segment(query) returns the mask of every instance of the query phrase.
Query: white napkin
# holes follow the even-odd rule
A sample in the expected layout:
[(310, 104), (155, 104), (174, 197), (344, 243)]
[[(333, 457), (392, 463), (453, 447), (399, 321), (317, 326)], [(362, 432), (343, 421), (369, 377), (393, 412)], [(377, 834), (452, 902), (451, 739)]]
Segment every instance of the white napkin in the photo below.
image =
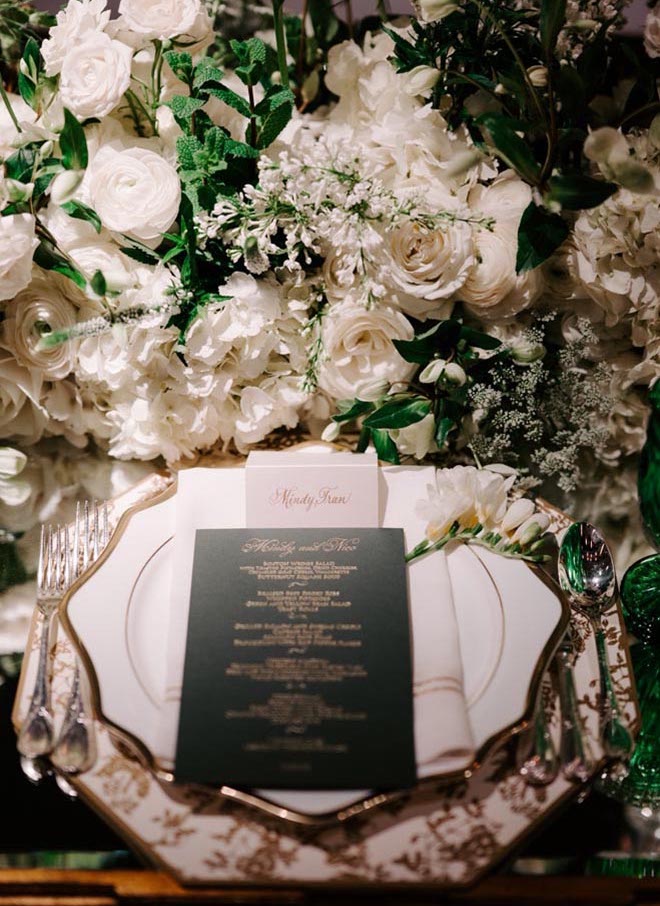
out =
[[(408, 568), (413, 656), (413, 682), (416, 758), (420, 776), (461, 768), (471, 763), (474, 748), (463, 688), (463, 673), (457, 625), (450, 579), (445, 554), (437, 551), (411, 563)], [(156, 752), (164, 766), (172, 766), (175, 753), (188, 618), (190, 579), (196, 528), (245, 527), (245, 471), (240, 469), (193, 469), (180, 472), (177, 499), (177, 527), (174, 541), (172, 602), (165, 701), (157, 734)], [(402, 527), (407, 550), (422, 540), (425, 524), (414, 514), (415, 502), (426, 494), (426, 486), (433, 478), (433, 467), (382, 467), (380, 476), (381, 524), (386, 527)]]
[[(474, 745), (464, 692), (462, 659), (450, 577), (445, 552), (433, 552), (411, 562), (408, 567), (410, 612), (413, 655), (413, 685), (416, 759), (420, 776), (457, 769), (469, 765), (473, 758)], [(425, 522), (415, 515), (415, 503), (426, 495), (426, 487), (433, 479), (434, 468), (425, 467), (399, 468), (385, 467), (381, 470), (385, 485), (385, 504), (381, 524), (403, 527), (407, 551), (424, 539)]]

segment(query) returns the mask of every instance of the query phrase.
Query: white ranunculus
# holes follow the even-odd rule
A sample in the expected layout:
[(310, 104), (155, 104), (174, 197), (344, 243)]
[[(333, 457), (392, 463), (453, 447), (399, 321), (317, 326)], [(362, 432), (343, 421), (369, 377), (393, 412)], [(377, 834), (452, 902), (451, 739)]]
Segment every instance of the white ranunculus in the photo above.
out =
[(411, 366), (401, 357), (392, 343), (393, 339), (411, 340), (414, 334), (410, 322), (399, 312), (386, 306), (375, 306), (369, 310), (359, 303), (348, 300), (329, 309), (322, 322), (322, 339), (324, 359), (319, 372), (319, 387), (336, 399), (349, 399), (358, 396), (362, 387), (376, 380), (386, 380), (392, 383), (405, 380), (411, 375)]
[(110, 18), (110, 11), (106, 7), (106, 0), (69, 0), (65, 8), (57, 13), (55, 26), (50, 29), (48, 38), (43, 42), (40, 49), (45, 63), (46, 75), (53, 76), (60, 72), (65, 56), (90, 34), (102, 32)]
[(516, 238), (505, 232), (501, 235), (483, 230), (476, 235), (476, 243), (478, 260), (472, 269), (460, 291), (460, 297), (475, 314), (481, 315), (490, 308), (499, 304), (515, 287), (516, 279)]
[(141, 147), (120, 149), (104, 145), (96, 154), (88, 171), (88, 187), (92, 205), (100, 217), (104, 226), (114, 232), (127, 234), (147, 243), (159, 240), (160, 236), (172, 225), (177, 215), (181, 196), (180, 183), (175, 169), (155, 152)]
[(12, 352), (19, 363), (26, 367), (39, 369), (45, 378), (59, 381), (72, 371), (75, 354), (73, 344), (65, 342), (49, 348), (43, 347), (41, 341), (44, 334), (69, 329), (75, 325), (77, 318), (77, 310), (65, 293), (73, 284), (55, 274), (36, 276), (27, 287), (6, 305), (5, 318), (2, 324), (3, 345)]
[(52, 202), (48, 206), (40, 211), (40, 218), (43, 224), (53, 236), (61, 250), (67, 252), (72, 248), (97, 241), (99, 237), (93, 225), (88, 221), (72, 217), (58, 205)]
[(69, 255), (89, 282), (97, 271), (101, 271), (105, 279), (108, 290), (112, 292), (121, 292), (135, 285), (137, 281), (136, 272), (139, 268), (130, 258), (122, 253), (116, 244), (99, 240), (74, 247), (69, 250)]
[(656, 4), (647, 14), (644, 32), (644, 46), (649, 56), (655, 58), (660, 57), (660, 5)]
[(32, 215), (26, 213), (4, 216), (0, 217), (0, 300), (6, 300), (10, 299), (27, 286), (30, 281), (32, 270), (32, 259), (33, 253), (38, 244), (35, 234), (35, 219)]
[(120, 0), (119, 12), (126, 26), (133, 31), (149, 39), (165, 40), (192, 33), (201, 8), (201, 0)]
[(389, 260), (383, 276), (395, 291), (401, 310), (419, 319), (447, 317), (448, 311), (444, 302), (456, 294), (464, 284), (475, 262), (472, 228), (467, 223), (457, 222), (433, 231), (423, 229), (418, 224), (409, 222), (389, 234)]
[(80, 120), (93, 117), (101, 118), (109, 114), (119, 103), (130, 84), (132, 52), (131, 48), (101, 32), (95, 32), (89, 34), (82, 42), (74, 44), (66, 54), (62, 63), (60, 79), (60, 91), (63, 104)]

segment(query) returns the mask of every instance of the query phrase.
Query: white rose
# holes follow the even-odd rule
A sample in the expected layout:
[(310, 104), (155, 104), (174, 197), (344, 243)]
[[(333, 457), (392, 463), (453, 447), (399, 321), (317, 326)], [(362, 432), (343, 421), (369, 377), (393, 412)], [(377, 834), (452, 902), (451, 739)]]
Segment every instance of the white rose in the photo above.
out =
[(50, 347), (42, 348), (42, 335), (74, 327), (77, 319), (77, 310), (65, 293), (73, 284), (55, 274), (36, 276), (27, 287), (6, 305), (5, 318), (2, 324), (4, 346), (11, 350), (18, 362), (28, 368), (38, 368), (47, 379), (60, 380), (72, 371), (75, 354), (73, 344), (66, 342)]
[(92, 33), (82, 42), (74, 44), (64, 57), (60, 78), (60, 89), (63, 105), (74, 113), (80, 121), (92, 117), (101, 118), (107, 115), (117, 106), (130, 84), (131, 72), (132, 49), (119, 41), (113, 40), (103, 32)]
[(56, 15), (56, 25), (50, 29), (48, 38), (43, 42), (40, 49), (45, 63), (46, 75), (53, 76), (60, 72), (65, 56), (91, 33), (103, 31), (110, 18), (110, 12), (106, 7), (106, 0), (69, 0), (67, 6)]
[(425, 230), (417, 224), (409, 222), (392, 232), (389, 237), (389, 251), (391, 256), (386, 274), (395, 290), (401, 309), (419, 320), (427, 317), (444, 318), (448, 313), (442, 302), (455, 294), (465, 282), (475, 262), (472, 229), (467, 223), (457, 222), (433, 231)]
[(35, 219), (32, 215), (25, 213), (0, 217), (0, 300), (10, 299), (27, 286), (30, 281), (32, 270), (32, 259), (33, 253), (38, 244), (35, 234)]
[(361, 388), (378, 380), (386, 380), (391, 383), (407, 380), (411, 373), (411, 365), (403, 360), (392, 343), (393, 339), (411, 340), (414, 334), (410, 323), (400, 312), (388, 307), (380, 306), (369, 309), (360, 304), (349, 301), (333, 306), (324, 317), (322, 323), (322, 341), (324, 353), (324, 360), (319, 372), (319, 387), (336, 399), (349, 399), (359, 395)]
[(656, 4), (654, 8), (649, 11), (647, 15), (644, 32), (644, 46), (648, 55), (653, 58), (660, 57), (660, 6)]
[[(18, 135), (15, 125), (4, 103), (0, 102), (0, 159), (5, 159), (15, 152), (14, 142)], [(33, 123), (36, 118), (36, 114), (20, 96), (8, 93), (9, 102), (16, 117), (21, 124)]]
[(442, 19), (454, 12), (460, 10), (461, 4), (452, 0), (414, 0), (414, 4), (417, 10), (418, 15), (421, 21), (425, 23), (431, 23)]
[(128, 234), (145, 242), (156, 240), (172, 225), (177, 215), (181, 196), (180, 183), (175, 169), (155, 152), (138, 147), (119, 150), (105, 145), (95, 156), (88, 172), (88, 186), (92, 205), (107, 228), (115, 232)]
[(128, 28), (150, 39), (168, 40), (175, 37), (192, 33), (201, 8), (201, 0), (121, 0), (119, 7), (119, 12)]

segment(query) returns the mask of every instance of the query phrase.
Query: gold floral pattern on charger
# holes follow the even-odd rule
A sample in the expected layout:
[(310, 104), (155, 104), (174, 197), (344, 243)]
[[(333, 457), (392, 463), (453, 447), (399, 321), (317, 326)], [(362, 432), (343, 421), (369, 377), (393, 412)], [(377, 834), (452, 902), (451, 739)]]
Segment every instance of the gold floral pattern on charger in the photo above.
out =
[[(95, 768), (73, 781), (78, 791), (134, 848), (185, 883), (308, 884), (375, 884), (456, 886), (471, 883), (504, 857), (527, 832), (580, 790), (560, 778), (546, 788), (527, 787), (515, 772), (515, 738), (491, 755), (470, 778), (445, 787), (423, 789), (338, 825), (320, 830), (286, 825), (229, 800), (217, 804), (217, 796), (194, 789), (175, 802), (154, 776), (116, 747), (106, 729), (99, 723), (99, 757)], [(596, 749), (598, 671), (587, 622), (574, 621), (580, 637), (575, 672), (583, 722)], [(639, 720), (619, 612), (609, 618), (607, 638), (614, 678), (626, 716), (633, 727)], [(55, 669), (56, 686), (55, 707), (61, 712), (64, 696), (59, 684), (66, 684), (73, 663), (68, 643), (57, 645)], [(14, 716), (17, 726), (26, 709), (35, 657), (27, 657)], [(549, 674), (543, 684), (543, 698), (554, 734), (559, 734), (559, 718), (554, 681)], [(168, 482), (162, 477), (132, 494), (129, 505), (161, 492)], [(114, 503), (117, 515), (123, 509), (119, 500)]]

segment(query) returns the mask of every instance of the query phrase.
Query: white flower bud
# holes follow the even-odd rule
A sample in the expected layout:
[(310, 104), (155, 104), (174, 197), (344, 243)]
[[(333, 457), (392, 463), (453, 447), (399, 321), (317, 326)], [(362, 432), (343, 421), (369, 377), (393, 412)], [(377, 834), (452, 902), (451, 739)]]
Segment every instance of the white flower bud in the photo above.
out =
[(324, 429), (321, 435), (321, 439), (326, 442), (329, 443), (336, 441), (340, 434), (341, 430), (340, 424), (334, 421), (330, 421)]
[(520, 340), (511, 347), (511, 355), (514, 361), (520, 364), (530, 364), (544, 357), (546, 350), (542, 344), (524, 340)]
[(615, 156), (628, 155), (628, 145), (623, 135), (617, 130), (611, 127), (603, 127), (590, 133), (584, 143), (584, 154), (590, 160), (599, 163), (607, 163)]
[(443, 373), (448, 363), (443, 359), (434, 359), (426, 365), (420, 374), (419, 379), (420, 383), (435, 383)]
[(510, 532), (517, 528), (534, 514), (535, 508), (534, 502), (528, 498), (519, 498), (513, 502), (507, 511), (501, 523), (501, 529), (505, 532)]
[(502, 83), (497, 83), (494, 89), (494, 93), (497, 95), (504, 95), (508, 93), (506, 88), (505, 87)]
[(429, 95), (439, 79), (440, 74), (439, 70), (431, 66), (419, 65), (404, 75), (404, 91), (411, 96), (425, 96)]
[(654, 191), (655, 187), (655, 181), (653, 175), (649, 169), (638, 161), (629, 158), (623, 161), (615, 163), (612, 168), (615, 180), (623, 187), (634, 193), (641, 194), (648, 194)]
[(458, 386), (464, 385), (467, 379), (467, 376), (463, 368), (459, 365), (455, 363), (448, 363), (444, 371), (444, 376), (449, 382)]
[(24, 453), (16, 449), (9, 447), (0, 447), (0, 479), (5, 479), (12, 478), (21, 473), (27, 462), (27, 458)]
[(374, 402), (381, 398), (387, 391), (390, 385), (389, 381), (385, 379), (378, 380), (362, 383), (356, 391), (356, 399), (366, 402)]
[(34, 187), (34, 183), (24, 183), (11, 179), (6, 179), (3, 184), (3, 188), (7, 199), (10, 203), (21, 203), (27, 201), (31, 198)]
[(523, 547), (527, 546), (543, 534), (549, 526), (550, 520), (548, 516), (542, 513), (537, 512), (532, 516), (520, 525), (512, 539)]
[(547, 86), (548, 82), (548, 71), (546, 66), (542, 65), (535, 65), (527, 68), (527, 74), (531, 83), (535, 87), (542, 88)]
[(52, 182), (50, 186), (50, 196), (53, 203), (57, 205), (61, 205), (71, 200), (84, 175), (84, 171), (72, 170), (65, 170), (57, 175)]

